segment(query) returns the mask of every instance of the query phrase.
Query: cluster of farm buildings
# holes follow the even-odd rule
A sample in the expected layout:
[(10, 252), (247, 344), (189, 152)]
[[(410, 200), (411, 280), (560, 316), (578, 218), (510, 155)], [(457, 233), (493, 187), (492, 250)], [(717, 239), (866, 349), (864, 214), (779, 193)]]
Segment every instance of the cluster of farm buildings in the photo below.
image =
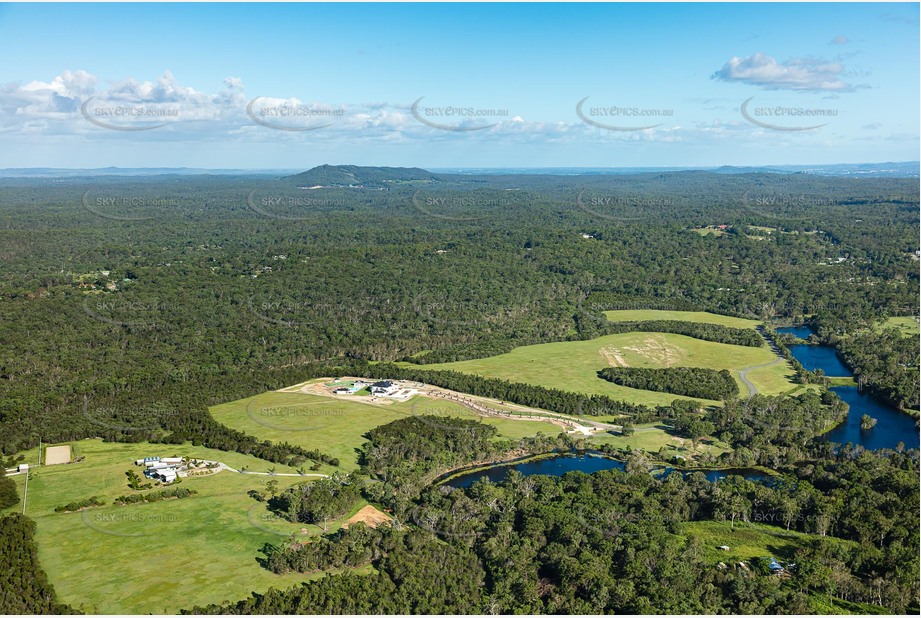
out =
[(146, 457), (135, 461), (136, 465), (145, 467), (144, 474), (147, 478), (169, 484), (175, 481), (181, 472), (185, 470), (184, 466), (185, 462), (182, 457), (168, 457), (164, 458), (156, 457)]
[[(356, 380), (349, 382), (340, 379), (333, 382), (331, 386), (333, 387), (332, 393), (336, 395), (352, 395), (363, 389), (367, 388), (372, 397), (385, 397), (401, 399), (409, 398), (419, 392), (407, 386), (391, 380), (385, 380), (374, 382), (368, 382), (361, 380)], [(342, 386), (335, 386), (341, 382)]]

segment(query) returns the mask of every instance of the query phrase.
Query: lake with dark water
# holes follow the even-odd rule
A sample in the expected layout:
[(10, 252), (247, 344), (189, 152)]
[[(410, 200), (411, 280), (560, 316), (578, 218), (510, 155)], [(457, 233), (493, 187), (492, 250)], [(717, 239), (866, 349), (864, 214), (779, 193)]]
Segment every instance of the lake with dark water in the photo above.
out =
[[(493, 483), (499, 483), (506, 479), (511, 471), (515, 470), (526, 476), (538, 475), (561, 476), (568, 472), (579, 471), (590, 473), (612, 469), (622, 470), (626, 467), (624, 462), (591, 453), (570, 453), (537, 460), (493, 466), (487, 469), (479, 470), (457, 476), (445, 482), (445, 485), (457, 488), (469, 487), (482, 478), (487, 478)], [(763, 481), (769, 476), (756, 470), (742, 469), (733, 469), (729, 470), (709, 470), (701, 471), (710, 482), (735, 474), (754, 480)], [(669, 474), (679, 471), (673, 468), (666, 467), (652, 470), (654, 474)], [(681, 471), (686, 476), (695, 471)]]
[[(900, 441), (908, 448), (919, 448), (919, 433), (913, 418), (894, 407), (878, 401), (866, 394), (859, 391), (856, 386), (839, 386), (831, 388), (842, 400), (849, 404), (850, 408), (847, 420), (826, 434), (824, 438), (830, 441), (842, 444), (849, 443), (858, 444), (870, 450), (877, 450), (885, 448), (895, 449)], [(827, 376), (851, 377), (852, 373), (840, 360), (831, 346), (819, 345), (793, 345), (788, 347), (794, 357), (808, 370), (822, 369)], [(777, 328), (777, 333), (788, 333), (804, 339), (814, 332), (806, 326)], [(878, 420), (875, 427), (868, 430), (860, 429), (860, 419), (864, 413)]]
[(808, 339), (810, 335), (814, 334), (814, 332), (809, 326), (795, 326), (793, 327), (787, 327), (777, 328), (775, 332), (793, 335), (804, 340)]
[[(899, 442), (903, 442), (906, 448), (919, 448), (919, 435), (915, 419), (891, 406), (881, 403), (864, 393), (859, 392), (856, 386), (830, 388), (844, 401), (850, 405), (848, 419), (842, 424), (825, 434), (824, 438), (830, 441), (842, 444), (850, 442), (871, 450), (876, 450), (884, 448), (895, 449)], [(873, 428), (864, 431), (860, 425), (860, 419), (865, 413), (879, 421)]]

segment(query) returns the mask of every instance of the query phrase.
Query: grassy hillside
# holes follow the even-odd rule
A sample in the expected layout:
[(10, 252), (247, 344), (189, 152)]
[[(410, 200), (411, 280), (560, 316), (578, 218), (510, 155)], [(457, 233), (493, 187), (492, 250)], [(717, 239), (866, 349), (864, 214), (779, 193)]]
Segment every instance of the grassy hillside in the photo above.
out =
[[(164, 445), (104, 443), (99, 440), (85, 440), (73, 443), (76, 454), (86, 458), (79, 463), (34, 469), (29, 482), (26, 514), (37, 522), (37, 539), (40, 560), (61, 601), (93, 613), (172, 613), (191, 605), (241, 599), (253, 591), (265, 592), (270, 587), (288, 587), (308, 578), (303, 575), (274, 575), (255, 562), (264, 543), (276, 543), (293, 533), (320, 534), (319, 526), (282, 522), (246, 494), (251, 489), (263, 490), (270, 477), (222, 472), (213, 476), (184, 479), (179, 486), (196, 490), (199, 494), (185, 499), (116, 507), (110, 504), (115, 497), (130, 493), (124, 474), (138, 457), (180, 455), (222, 461), (235, 468), (264, 469), (270, 464), (251, 457), (188, 445)], [(96, 495), (109, 505), (74, 513), (54, 513), (55, 507)], [(276, 476), (280, 489), (308, 479)], [(14, 477), (22, 497), (25, 481), (23, 474)], [(277, 472), (292, 472), (279, 465)]]
[(562, 429), (546, 422), (481, 418), (462, 406), (449, 402), (418, 396), (407, 402), (397, 402), (387, 405), (373, 405), (360, 403), (360, 396), (351, 401), (298, 393), (268, 392), (254, 397), (214, 406), (210, 412), (218, 421), (230, 427), (273, 442), (287, 442), (311, 449), (318, 449), (340, 459), (340, 469), (351, 470), (357, 468), (357, 450), (366, 440), (363, 435), (372, 428), (415, 414), (449, 415), (469, 419), (478, 419), (498, 428), (502, 437), (515, 438), (542, 432), (548, 435), (557, 435)]
[(615, 310), (602, 312), (610, 321), (633, 321), (670, 320), (710, 323), (737, 328), (753, 328), (761, 323), (756, 320), (746, 319), (700, 311), (649, 310)]
[[(673, 367), (684, 366), (731, 370), (742, 392), (747, 392), (737, 373), (741, 369), (771, 362), (777, 358), (767, 347), (755, 348), (715, 343), (667, 333), (627, 333), (606, 336), (586, 341), (562, 342), (519, 347), (509, 353), (487, 358), (449, 363), (425, 365), (426, 370), (451, 370), (591, 394), (599, 394), (646, 405), (666, 405), (677, 398), (688, 399), (665, 393), (659, 393), (622, 387), (598, 378), (595, 372), (607, 366), (652, 367)], [(776, 394), (796, 387), (788, 378), (793, 373), (784, 362), (752, 372), (751, 380), (762, 393)]]
[(896, 328), (903, 336), (912, 337), (918, 337), (921, 328), (919, 328), (919, 321), (917, 317), (905, 316), (889, 317), (884, 324), (877, 329), (892, 328)]

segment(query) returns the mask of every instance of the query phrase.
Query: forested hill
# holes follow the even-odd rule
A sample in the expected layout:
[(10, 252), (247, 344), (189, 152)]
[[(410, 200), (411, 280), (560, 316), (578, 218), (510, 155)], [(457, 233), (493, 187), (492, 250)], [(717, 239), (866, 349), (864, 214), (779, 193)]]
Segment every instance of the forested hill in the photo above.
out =
[(434, 181), (439, 179), (437, 174), (418, 168), (384, 167), (372, 167), (348, 165), (322, 165), (298, 174), (287, 177), (301, 185), (331, 187), (356, 186), (380, 186), (386, 183), (412, 181)]

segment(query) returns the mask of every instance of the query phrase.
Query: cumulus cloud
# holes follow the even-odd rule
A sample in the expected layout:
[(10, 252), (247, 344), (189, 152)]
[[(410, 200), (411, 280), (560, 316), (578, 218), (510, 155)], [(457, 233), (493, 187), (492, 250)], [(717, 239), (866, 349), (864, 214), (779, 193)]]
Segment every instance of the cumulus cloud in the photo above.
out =
[(771, 56), (759, 52), (745, 58), (733, 57), (719, 70), (714, 73), (710, 78), (728, 82), (736, 82), (760, 86), (770, 90), (818, 91), (853, 91), (853, 86), (843, 81), (841, 77), (845, 70), (843, 64), (808, 58), (799, 58), (780, 63)]

